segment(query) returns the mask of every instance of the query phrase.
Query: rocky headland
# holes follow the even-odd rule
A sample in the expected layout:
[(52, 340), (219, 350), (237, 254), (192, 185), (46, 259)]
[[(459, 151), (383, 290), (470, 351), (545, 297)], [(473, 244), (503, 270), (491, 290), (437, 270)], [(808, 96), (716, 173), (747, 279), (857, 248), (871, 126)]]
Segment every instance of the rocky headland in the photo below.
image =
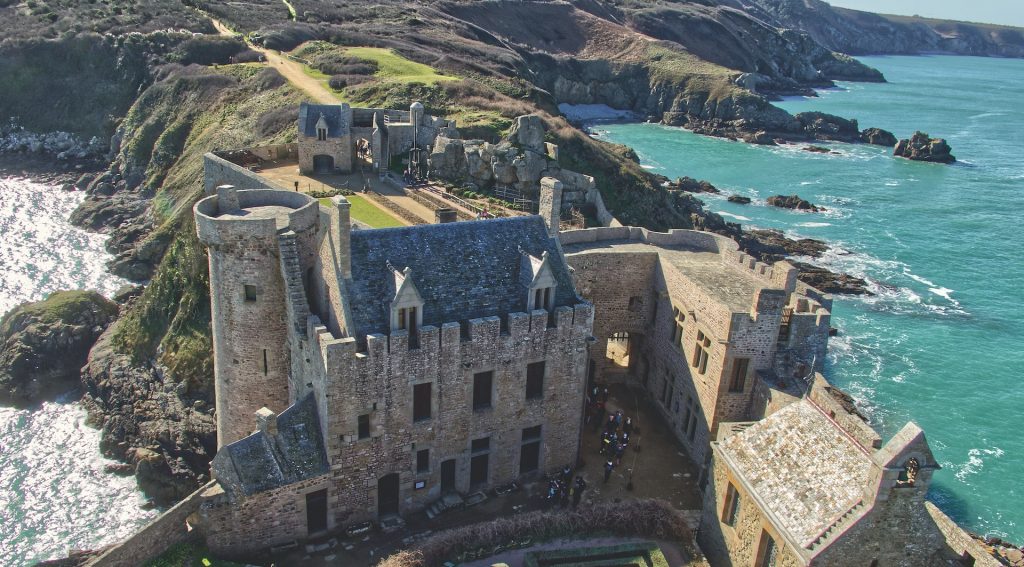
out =
[(943, 138), (931, 138), (928, 134), (918, 131), (911, 138), (899, 140), (894, 149), (894, 155), (912, 160), (947, 164), (955, 162), (956, 158), (951, 153), (951, 148)]

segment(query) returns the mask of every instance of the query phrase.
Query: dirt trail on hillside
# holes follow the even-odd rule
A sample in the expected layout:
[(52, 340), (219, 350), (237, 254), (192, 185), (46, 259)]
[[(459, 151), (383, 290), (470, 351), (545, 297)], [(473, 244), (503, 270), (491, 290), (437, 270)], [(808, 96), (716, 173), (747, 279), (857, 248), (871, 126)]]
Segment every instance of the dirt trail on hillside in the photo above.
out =
[[(291, 83), (296, 87), (304, 92), (313, 100), (322, 104), (338, 104), (339, 100), (333, 93), (318, 80), (306, 74), (302, 64), (292, 60), (280, 52), (257, 46), (246, 41), (248, 47), (258, 52), (264, 56), (266, 64), (275, 69)], [(219, 33), (226, 36), (233, 36), (237, 35), (218, 20), (207, 15)]]

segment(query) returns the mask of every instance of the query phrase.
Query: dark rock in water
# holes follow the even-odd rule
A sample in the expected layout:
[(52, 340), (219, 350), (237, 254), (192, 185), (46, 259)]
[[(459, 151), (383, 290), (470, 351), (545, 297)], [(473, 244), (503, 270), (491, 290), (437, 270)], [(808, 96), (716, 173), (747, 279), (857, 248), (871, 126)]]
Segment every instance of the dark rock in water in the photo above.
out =
[(802, 239), (796, 240), (788, 238), (780, 231), (771, 229), (747, 230), (741, 241), (743, 249), (757, 256), (764, 261), (773, 262), (789, 256), (795, 256), (820, 257), (828, 248), (827, 244), (821, 241), (812, 239)]
[(751, 203), (751, 198), (743, 196), (737, 195), (730, 195), (727, 200), (730, 202), (740, 204), (747, 204)]
[(815, 146), (811, 145), (812, 146), (806, 146), (801, 150), (813, 153), (831, 153), (831, 149), (819, 146)]
[(767, 198), (767, 204), (772, 206), (804, 211), (817, 212), (826, 210), (825, 208), (814, 205), (796, 195), (787, 196), (781, 195), (777, 195)]
[(0, 400), (17, 404), (31, 403), (74, 387), (78, 384), (80, 368), (84, 365), (90, 349), (103, 331), (117, 316), (118, 306), (94, 291), (60, 291), (53, 293), (43, 301), (20, 305), (6, 315), (0, 323)]
[(800, 271), (799, 280), (825, 293), (856, 295), (873, 295), (867, 290), (867, 280), (846, 274), (838, 274), (817, 266), (799, 262), (793, 262)]
[(161, 505), (171, 504), (189, 494), (208, 480), (209, 464), (216, 450), (216, 430), (213, 415), (212, 368), (198, 368), (196, 376), (188, 381), (177, 382), (153, 368), (140, 366), (132, 361), (131, 355), (118, 353), (113, 347), (114, 330), (113, 326), (97, 340), (82, 371), (82, 382), (85, 392), (81, 402), (89, 414), (89, 423), (101, 428), (100, 450), (107, 456), (127, 463), (136, 476), (140, 487)]
[(760, 145), (776, 145), (775, 139), (763, 130), (759, 131), (746, 135), (742, 138), (748, 143)]
[(828, 336), (833, 337), (835, 337), (839, 335), (839, 331), (838, 329), (834, 327), (830, 327), (829, 329)]
[(104, 466), (104, 472), (114, 474), (120, 476), (129, 476), (135, 474), (135, 467), (127, 463), (112, 463)]
[(716, 194), (721, 192), (713, 185), (705, 180), (699, 180), (686, 176), (677, 178), (675, 181), (669, 183), (667, 188), (692, 193), (711, 193)]
[(898, 140), (893, 133), (879, 128), (867, 128), (861, 132), (860, 138), (863, 142), (874, 145), (879, 145), (888, 147), (892, 147), (896, 145)]
[(956, 161), (955, 157), (951, 154), (951, 148), (943, 138), (930, 138), (928, 134), (918, 131), (909, 139), (900, 140), (895, 146), (894, 155), (912, 160), (941, 163), (952, 163)]
[(794, 116), (804, 133), (817, 140), (826, 140), (851, 142), (860, 140), (860, 131), (857, 121), (853, 119), (847, 119), (837, 116), (820, 112), (803, 112)]

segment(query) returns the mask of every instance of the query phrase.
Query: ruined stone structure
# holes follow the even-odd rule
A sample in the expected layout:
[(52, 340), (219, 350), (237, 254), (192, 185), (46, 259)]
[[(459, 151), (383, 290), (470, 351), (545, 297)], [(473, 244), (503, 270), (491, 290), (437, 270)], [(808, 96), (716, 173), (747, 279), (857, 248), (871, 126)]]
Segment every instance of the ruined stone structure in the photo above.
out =
[(408, 111), (370, 108), (352, 108), (348, 104), (332, 105), (309, 104), (304, 102), (300, 106), (298, 121), (298, 138), (297, 147), (300, 173), (306, 174), (350, 173), (361, 166), (376, 172), (389, 167), (392, 156), (407, 155), (414, 148), (421, 148), (425, 166), (427, 152), (442, 129), (449, 125), (446, 121), (426, 114), (421, 103), (413, 103)]
[(200, 240), (209, 247), (220, 448), (211, 468), (218, 485), (210, 489), (195, 519), (213, 550), (231, 553), (298, 540), (335, 528), (419, 510), (449, 493), (467, 493), (556, 470), (576, 460), (580, 433), (588, 338), (592, 330), (593, 308), (577, 296), (553, 229), (537, 216), (376, 230), (351, 231), (348, 201), (336, 196), (327, 209), (303, 194), (269, 190), (241, 190), (225, 185), (194, 207)]
[(776, 411), (762, 421), (722, 424), (717, 442), (713, 443), (713, 474), (707, 488), (699, 542), (713, 564), (766, 566), (921, 566), (998, 564), (950, 529), (948, 519), (924, 501), (934, 471), (939, 468), (921, 429), (910, 422), (883, 446), (877, 433), (852, 411), (819, 374), (807, 396)]
[[(591, 371), (599, 381), (626, 380), (641, 385), (655, 401), (675, 434), (697, 464), (707, 462), (709, 444), (722, 422), (756, 419), (764, 415), (768, 406), (795, 399), (807, 389), (806, 377), (823, 363), (829, 328), (831, 299), (796, 281), (796, 269), (784, 261), (769, 267), (740, 252), (734, 240), (709, 233), (677, 230), (664, 235), (631, 226), (581, 230), (561, 234), (561, 241), (580, 293), (595, 305), (595, 341), (590, 352)], [(626, 357), (611, 355), (615, 349), (626, 352)]]

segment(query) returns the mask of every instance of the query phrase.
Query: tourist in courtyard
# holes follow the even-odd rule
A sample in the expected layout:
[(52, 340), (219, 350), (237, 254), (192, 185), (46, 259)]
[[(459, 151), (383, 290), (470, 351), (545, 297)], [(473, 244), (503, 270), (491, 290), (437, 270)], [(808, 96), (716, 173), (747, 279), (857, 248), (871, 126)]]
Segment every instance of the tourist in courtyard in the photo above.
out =
[(582, 498), (582, 495), (587, 486), (586, 482), (581, 475), (577, 475), (575, 483), (573, 489), (572, 499), (573, 503), (573, 508), (577, 508)]
[(604, 481), (606, 483), (608, 482), (613, 471), (616, 465), (610, 457), (605, 464)]

